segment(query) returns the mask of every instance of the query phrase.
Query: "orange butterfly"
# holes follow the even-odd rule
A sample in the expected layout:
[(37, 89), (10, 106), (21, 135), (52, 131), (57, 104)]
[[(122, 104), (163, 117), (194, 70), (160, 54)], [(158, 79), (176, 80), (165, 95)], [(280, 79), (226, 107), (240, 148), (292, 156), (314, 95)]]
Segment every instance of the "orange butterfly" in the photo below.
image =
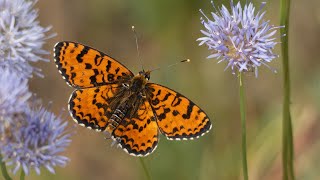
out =
[(108, 131), (111, 135), (112, 139), (116, 141), (122, 149), (131, 155), (138, 156), (145, 156), (151, 153), (156, 149), (159, 139), (159, 131), (170, 140), (182, 140), (198, 138), (209, 131), (212, 126), (207, 114), (191, 101), (182, 95), (166, 87), (153, 83), (148, 82), (150, 78), (150, 71), (142, 71), (135, 75), (132, 72), (119, 62), (107, 55), (90, 47), (77, 43), (64, 41), (57, 43), (54, 48), (54, 55), (56, 66), (68, 85), (76, 89), (71, 95), (69, 101), (69, 111), (75, 122), (82, 126), (99, 131)]

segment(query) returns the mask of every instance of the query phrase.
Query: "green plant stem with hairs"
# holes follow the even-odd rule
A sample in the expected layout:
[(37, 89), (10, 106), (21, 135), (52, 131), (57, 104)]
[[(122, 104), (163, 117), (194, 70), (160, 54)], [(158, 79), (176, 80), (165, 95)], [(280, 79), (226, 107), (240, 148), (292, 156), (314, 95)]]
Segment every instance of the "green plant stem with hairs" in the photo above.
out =
[(140, 159), (140, 162), (144, 171), (145, 175), (147, 180), (151, 180), (151, 177), (148, 170), (146, 166), (143, 158), (142, 157), (138, 158)]
[(1, 171), (3, 176), (5, 180), (12, 180), (7, 171), (6, 166), (4, 162), (1, 160), (3, 159), (1, 153), (0, 155), (0, 161)]
[(242, 135), (242, 154), (243, 178), (244, 180), (248, 180), (248, 174), (247, 161), (247, 157), (246, 138), (246, 108), (245, 95), (245, 91), (241, 72), (239, 72), (238, 76), (239, 80), (239, 84), (240, 110), (241, 117)]
[(281, 0), (280, 5), (280, 25), (284, 25), (285, 27), (280, 29), (282, 35), (281, 39), (282, 45), (281, 49), (283, 58), (282, 57), (283, 63), (283, 80), (284, 88), (283, 111), (283, 147), (282, 154), (283, 176), (284, 180), (295, 180), (294, 174), (293, 155), (294, 157), (293, 142), (292, 122), (290, 112), (290, 82), (289, 59), (288, 46), (289, 30), (288, 32), (289, 26), (290, 0)]

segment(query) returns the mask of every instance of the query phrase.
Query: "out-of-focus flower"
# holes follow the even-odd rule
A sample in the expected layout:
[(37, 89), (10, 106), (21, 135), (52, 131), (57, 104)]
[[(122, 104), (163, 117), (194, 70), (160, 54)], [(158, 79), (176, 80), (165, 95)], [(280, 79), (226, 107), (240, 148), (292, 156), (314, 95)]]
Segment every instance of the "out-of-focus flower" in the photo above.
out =
[(15, 173), (21, 168), (27, 175), (33, 168), (37, 174), (40, 174), (40, 168), (43, 167), (52, 173), (55, 173), (54, 168), (56, 166), (65, 166), (69, 160), (67, 157), (60, 155), (71, 142), (70, 137), (71, 133), (66, 131), (67, 122), (63, 122), (61, 116), (56, 116), (42, 107), (35, 109), (26, 108), (23, 113), (17, 114), (13, 120), (15, 123), (10, 127), (6, 129), (5, 135), (0, 144), (2, 156), (7, 166), (13, 166), (13, 173)]
[(12, 119), (15, 115), (17, 113), (24, 111), (24, 110), (27, 106), (27, 101), (31, 96), (32, 95), (29, 91), (28, 86), (28, 80), (15, 73), (11, 73), (13, 72), (9, 70), (11, 69), (6, 69), (0, 68), (0, 85), (1, 83), (0, 92), (0, 137), (4, 131), (5, 128), (9, 126)]
[(208, 58), (216, 58), (220, 62), (225, 61), (228, 63), (226, 69), (231, 67), (233, 74), (236, 70), (240, 72), (255, 71), (257, 77), (258, 73), (258, 67), (265, 65), (271, 69), (267, 64), (279, 56), (273, 53), (274, 46), (279, 43), (274, 36), (281, 26), (274, 26), (269, 24), (269, 21), (264, 20), (265, 10), (263, 13), (261, 10), (266, 3), (264, 1), (262, 4), (259, 11), (255, 14), (255, 7), (251, 2), (247, 4), (242, 8), (240, 2), (235, 5), (232, 0), (231, 1), (231, 8), (230, 12), (223, 4), (221, 9), (217, 9), (212, 1), (212, 4), (215, 10), (212, 14), (213, 20), (210, 20), (200, 9), (200, 11), (204, 17), (200, 19), (206, 30), (201, 30), (204, 36), (197, 40), (200, 41), (200, 45), (206, 44), (211, 54)]
[(53, 36), (46, 36), (45, 33), (50, 30), (50, 26), (45, 28), (39, 25), (39, 21), (36, 20), (38, 16), (38, 11), (33, 8), (37, 0), (0, 0), (0, 66), (5, 67), (13, 66), (18, 72), (25, 75), (26, 77), (30, 77), (34, 73), (39, 74), (40, 69), (34, 67), (30, 65), (30, 62), (36, 62), (40, 60), (45, 61), (47, 60), (40, 56), (49, 53), (41, 48), (46, 41), (45, 40)]
[(38, 11), (33, 7), (38, 0), (0, 0), (0, 93), (0, 152), (7, 167), (12, 165), (14, 174), (21, 168), (27, 175), (33, 168), (39, 175), (41, 166), (54, 173), (54, 166), (65, 166), (69, 160), (67, 157), (60, 155), (71, 142), (70, 138), (71, 133), (66, 130), (67, 123), (62, 121), (61, 115), (57, 116), (43, 108), (37, 105), (41, 104), (30, 101), (31, 94), (28, 89), (28, 78), (35, 74), (42, 76), (39, 69), (34, 67), (29, 63), (41, 61), (48, 61), (41, 56), (49, 53), (42, 48), (45, 40), (53, 36), (46, 36), (46, 32), (50, 31), (50, 27), (45, 28), (39, 25), (38, 16)]

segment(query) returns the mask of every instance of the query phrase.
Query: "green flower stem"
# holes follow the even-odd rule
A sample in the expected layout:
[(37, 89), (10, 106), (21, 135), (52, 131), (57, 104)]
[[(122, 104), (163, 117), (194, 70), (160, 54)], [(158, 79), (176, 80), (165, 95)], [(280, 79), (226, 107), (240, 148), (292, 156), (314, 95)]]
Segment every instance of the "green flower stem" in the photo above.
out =
[(290, 112), (290, 79), (289, 62), (288, 43), (289, 31), (288, 33), (289, 25), (290, 1), (291, 0), (281, 0), (280, 20), (280, 24), (286, 26), (280, 29), (282, 35), (281, 40), (282, 44), (283, 68), (283, 78), (284, 88), (283, 111), (283, 148), (282, 152), (283, 174), (283, 180), (291, 180), (295, 179), (294, 174), (293, 155), (294, 157), (293, 146), (293, 141), (292, 122)]
[(23, 169), (21, 169), (20, 180), (25, 180), (25, 173)]
[(0, 161), (1, 171), (3, 176), (5, 180), (12, 180), (7, 171), (5, 163), (2, 161), (2, 156), (0, 153)]
[(151, 177), (148, 170), (146, 166), (143, 158), (142, 157), (138, 158), (140, 159), (140, 162), (142, 166), (147, 179), (147, 180), (151, 180)]
[(242, 156), (243, 172), (243, 176), (244, 180), (248, 180), (248, 173), (247, 162), (247, 158), (246, 139), (246, 108), (245, 95), (245, 91), (241, 72), (239, 72), (238, 76), (239, 80), (239, 84), (240, 102), (240, 109), (241, 117), (242, 135)]

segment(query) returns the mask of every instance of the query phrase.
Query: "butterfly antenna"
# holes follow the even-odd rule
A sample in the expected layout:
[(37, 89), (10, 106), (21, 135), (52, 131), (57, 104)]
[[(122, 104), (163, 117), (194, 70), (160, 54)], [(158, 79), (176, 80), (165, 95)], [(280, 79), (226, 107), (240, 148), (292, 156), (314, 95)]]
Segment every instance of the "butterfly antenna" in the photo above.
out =
[[(186, 59), (182, 60), (173, 64), (167, 66), (167, 68), (169, 68), (176, 65), (180, 64), (181, 63), (188, 62), (192, 61), (189, 59)], [(150, 70), (150, 72), (157, 70), (158, 70), (161, 68), (160, 67)]]
[(134, 34), (135, 38), (137, 52), (139, 61), (140, 61), (142, 69), (144, 72), (143, 62), (140, 54), (138, 42), (138, 36), (134, 26), (132, 26), (132, 30)]
[(177, 65), (181, 63), (188, 62), (192, 61), (189, 59), (186, 59), (182, 60), (173, 64), (169, 65), (168, 68), (169, 68), (176, 65)]
[(152, 72), (160, 69), (160, 67), (158, 67), (156, 68), (149, 71)]

